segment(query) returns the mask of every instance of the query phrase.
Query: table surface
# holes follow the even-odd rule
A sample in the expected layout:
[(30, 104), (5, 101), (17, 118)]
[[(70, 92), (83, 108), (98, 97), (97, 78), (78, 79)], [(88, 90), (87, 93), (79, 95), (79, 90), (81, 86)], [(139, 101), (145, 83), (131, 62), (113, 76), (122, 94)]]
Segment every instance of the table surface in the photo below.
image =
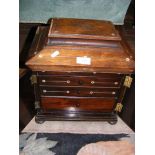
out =
[(128, 127), (127, 124), (124, 123), (118, 115), (118, 121), (115, 125), (111, 125), (107, 122), (97, 121), (46, 121), (42, 124), (38, 124), (36, 123), (34, 118), (30, 121), (26, 127), (22, 130), (22, 132), (41, 133), (70, 133), (89, 134), (116, 134), (123, 133), (130, 134), (134, 134), (133, 130)]

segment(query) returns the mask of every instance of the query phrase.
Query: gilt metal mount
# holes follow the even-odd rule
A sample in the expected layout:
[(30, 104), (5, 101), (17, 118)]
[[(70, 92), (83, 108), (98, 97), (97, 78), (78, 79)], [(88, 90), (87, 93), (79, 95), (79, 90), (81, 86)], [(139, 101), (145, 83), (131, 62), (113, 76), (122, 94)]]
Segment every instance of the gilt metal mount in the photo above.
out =
[(121, 112), (123, 107), (122, 103), (117, 103), (115, 110), (117, 112)]
[(31, 80), (31, 84), (33, 84), (37, 83), (37, 79), (36, 75), (32, 75), (30, 79)]
[(129, 88), (130, 88), (131, 84), (133, 79), (129, 76), (127, 76), (125, 77), (124, 86), (125, 86)]

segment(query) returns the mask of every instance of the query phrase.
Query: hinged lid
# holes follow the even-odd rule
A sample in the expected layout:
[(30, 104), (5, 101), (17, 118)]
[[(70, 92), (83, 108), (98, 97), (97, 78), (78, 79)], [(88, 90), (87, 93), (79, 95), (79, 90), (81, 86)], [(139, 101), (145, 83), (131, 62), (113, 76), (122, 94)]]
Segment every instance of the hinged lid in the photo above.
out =
[[(93, 71), (98, 72), (109, 72), (126, 73), (130, 73), (134, 71), (134, 62), (132, 54), (117, 32), (114, 27), (110, 22), (93, 20), (69, 19), (53, 19), (50, 28), (42, 28), (38, 29), (38, 33), (36, 35), (34, 39), (34, 44), (30, 53), (31, 58), (27, 61), (26, 65), (28, 65), (32, 70), (37, 71), (80, 71), (89, 72)], [(49, 29), (49, 33), (47, 30)], [(113, 33), (114, 35), (110, 35)]]
[(113, 25), (110, 21), (92, 20), (78, 19), (74, 19), (56, 18), (51, 20), (51, 24), (48, 35), (49, 39), (50, 37), (57, 38), (71, 38), (88, 39), (107, 40), (121, 40), (121, 39), (118, 33)]

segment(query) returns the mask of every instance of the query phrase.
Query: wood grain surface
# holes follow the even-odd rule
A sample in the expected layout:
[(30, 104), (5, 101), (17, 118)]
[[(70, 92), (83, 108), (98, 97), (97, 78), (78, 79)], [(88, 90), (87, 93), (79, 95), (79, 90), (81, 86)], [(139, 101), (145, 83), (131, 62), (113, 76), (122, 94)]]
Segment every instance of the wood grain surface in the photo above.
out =
[(121, 39), (118, 33), (113, 25), (110, 21), (92, 20), (77, 19), (59, 18), (55, 18), (51, 20), (51, 24), (50, 29), (48, 35), (48, 37), (74, 38), (79, 38), (92, 39), (111, 40), (119, 40)]
[[(55, 110), (62, 111), (61, 119), (70, 120), (81, 120), (85, 119), (89, 120), (93, 119), (106, 120), (112, 121), (112, 124), (116, 122), (116, 114), (113, 112), (118, 102), (122, 102), (126, 89), (123, 85), (125, 75), (131, 75), (134, 71), (134, 56), (124, 41), (123, 41), (112, 23), (106, 21), (71, 19), (60, 19), (52, 19), (50, 26), (42, 26), (37, 29), (29, 59), (25, 64), (33, 71), (37, 78), (37, 82), (35, 85), (35, 94), (38, 94), (37, 100), (37, 104), (39, 104), (40, 108), (37, 113), (36, 120), (53, 120), (51, 117), (60, 118), (59, 113)], [(91, 111), (91, 116), (86, 112)], [(76, 112), (75, 116), (74, 114), (69, 112)], [(101, 116), (99, 112), (104, 112)], [(44, 114), (48, 111), (48, 113)]]

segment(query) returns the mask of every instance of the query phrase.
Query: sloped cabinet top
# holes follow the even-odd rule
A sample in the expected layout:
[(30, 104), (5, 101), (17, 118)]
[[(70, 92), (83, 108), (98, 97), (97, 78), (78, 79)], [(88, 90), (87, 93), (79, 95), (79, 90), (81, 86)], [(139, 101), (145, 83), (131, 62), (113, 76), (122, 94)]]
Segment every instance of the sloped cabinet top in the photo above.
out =
[(128, 47), (121, 38), (119, 34), (112, 23), (107, 21), (75, 19), (67, 19), (57, 18), (51, 20), (50, 26), (40, 26), (37, 31), (29, 54), (29, 58), (26, 64), (30, 68), (35, 71), (66, 71), (97, 72), (109, 72), (128, 73), (132, 73), (134, 70), (134, 63), (133, 54)]

